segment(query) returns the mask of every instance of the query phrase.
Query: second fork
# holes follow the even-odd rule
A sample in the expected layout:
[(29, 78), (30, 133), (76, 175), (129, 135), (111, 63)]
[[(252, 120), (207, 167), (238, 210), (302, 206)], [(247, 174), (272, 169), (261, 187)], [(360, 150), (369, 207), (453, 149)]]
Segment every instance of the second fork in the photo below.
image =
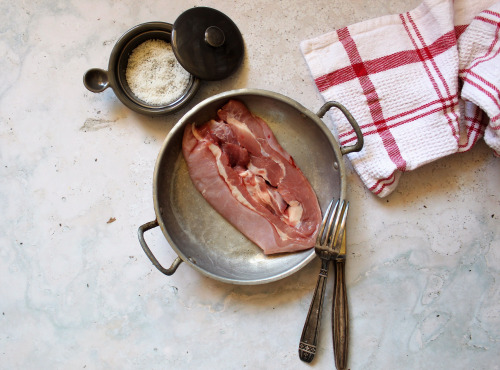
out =
[(312, 361), (316, 353), (319, 335), (320, 322), (328, 272), (330, 261), (336, 259), (340, 251), (341, 244), (344, 234), (346, 218), (348, 207), (348, 202), (342, 200), (337, 201), (332, 211), (333, 199), (327, 209), (323, 218), (318, 235), (316, 240), (315, 249), (316, 254), (320, 257), (322, 263), (316, 286), (301, 337), (299, 348), (299, 356), (302, 361), (308, 362)]

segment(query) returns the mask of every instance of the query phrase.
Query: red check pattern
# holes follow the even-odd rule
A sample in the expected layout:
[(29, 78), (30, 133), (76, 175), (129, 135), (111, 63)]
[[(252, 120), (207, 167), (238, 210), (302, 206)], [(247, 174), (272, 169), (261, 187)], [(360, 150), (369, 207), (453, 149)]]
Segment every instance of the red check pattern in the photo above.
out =
[[(371, 191), (380, 196), (386, 196), (395, 189), (402, 173), (447, 155), (468, 150), (484, 135), (489, 145), (500, 153), (500, 148), (490, 144), (495, 138), (490, 131), (500, 134), (500, 129), (493, 118), (500, 115), (499, 83), (484, 72), (499, 72), (499, 27), (495, 5), (472, 21), (473, 15), (491, 5), (492, 0), (483, 0), (483, 5), (474, 2), (473, 9), (467, 9), (469, 0), (428, 0), (412, 11), (396, 15), (391, 15), (345, 27), (301, 43), (301, 49), (318, 88), (325, 100), (338, 100), (348, 108), (359, 123), (365, 139), (365, 146), (361, 152), (349, 154), (349, 158), (363, 182)], [(338, 112), (332, 111), (334, 126), (341, 145), (346, 145), (356, 140), (355, 133), (345, 118)], [(482, 100), (487, 99), (498, 110), (492, 114), (479, 103), (478, 91)], [(477, 36), (484, 36), (486, 31), (489, 45), (477, 46)], [(464, 101), (462, 91), (469, 91), (473, 96)], [(484, 120), (483, 109), (491, 119), (490, 125)], [(480, 53), (466, 54), (471, 49)], [(476, 28), (476, 22), (481, 22), (482, 27)], [(454, 21), (465, 22), (458, 25)]]
[(477, 123), (469, 121), (470, 117), (466, 117), (466, 129), (477, 136), (482, 134), (486, 143), (495, 150), (496, 154), (500, 156), (500, 4), (496, 4), (475, 17), (471, 24), (463, 35), (463, 40), (459, 48), (460, 64), (459, 75), (464, 84), (461, 93), (462, 98), (475, 106), (476, 111), (480, 111), (479, 107), (484, 111), (489, 119), (489, 124), (480, 127), (484, 130), (476, 135), (476, 131), (479, 131)]

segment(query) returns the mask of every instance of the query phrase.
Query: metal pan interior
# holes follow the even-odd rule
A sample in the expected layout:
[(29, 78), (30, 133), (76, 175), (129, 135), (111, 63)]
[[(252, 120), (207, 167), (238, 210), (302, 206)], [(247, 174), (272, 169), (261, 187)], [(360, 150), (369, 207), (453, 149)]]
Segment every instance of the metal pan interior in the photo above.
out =
[(318, 117), (291, 99), (275, 93), (262, 90), (251, 90), (245, 89), (224, 93), (208, 99), (200, 103), (188, 112), (176, 125), (169, 134), (159, 154), (154, 174), (154, 199), (155, 209), (160, 227), (171, 246), (183, 260), (202, 273), (220, 281), (239, 284), (259, 284), (277, 280), (296, 272), (314, 258), (314, 250), (267, 256), (262, 253), (261, 249), (247, 239), (215, 211), (204, 199), (195, 188), (188, 174), (187, 167), (181, 152), (181, 143), (185, 125), (194, 122), (200, 124), (216, 116), (216, 112), (231, 98), (237, 99), (245, 103), (252, 113), (258, 115), (267, 122), (281, 144), (292, 156), (315, 190), (322, 210), (324, 210), (332, 197), (343, 197), (345, 191), (344, 170), (339, 148), (330, 132)]

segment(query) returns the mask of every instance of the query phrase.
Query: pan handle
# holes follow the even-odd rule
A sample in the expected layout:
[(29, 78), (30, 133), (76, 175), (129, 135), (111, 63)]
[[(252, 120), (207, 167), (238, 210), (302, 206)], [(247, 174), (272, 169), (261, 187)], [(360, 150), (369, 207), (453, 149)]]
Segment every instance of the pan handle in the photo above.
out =
[(354, 130), (356, 134), (357, 138), (357, 142), (353, 145), (341, 147), (341, 154), (344, 155), (353, 152), (357, 152), (362, 149), (364, 144), (364, 140), (363, 135), (360, 128), (358, 124), (354, 118), (346, 108), (341, 104), (337, 102), (333, 101), (328, 101), (321, 107), (317, 114), (322, 119), (325, 113), (333, 107), (339, 108), (344, 115)]
[(144, 251), (153, 264), (158, 270), (164, 274), (169, 276), (173, 274), (177, 269), (182, 262), (182, 259), (179, 257), (177, 257), (169, 268), (164, 268), (158, 261), (151, 251), (146, 242), (144, 236), (144, 232), (159, 226), (158, 221), (154, 220), (155, 221), (148, 222), (142, 225), (138, 229), (138, 233), (139, 241)]

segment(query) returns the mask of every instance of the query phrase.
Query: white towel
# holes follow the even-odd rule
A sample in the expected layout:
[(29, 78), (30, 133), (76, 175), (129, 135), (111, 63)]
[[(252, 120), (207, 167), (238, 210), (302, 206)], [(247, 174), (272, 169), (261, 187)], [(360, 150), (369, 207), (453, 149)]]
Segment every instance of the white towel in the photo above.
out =
[[(500, 152), (500, 64), (499, 47), (500, 25), (500, 2), (488, 0), (426, 0), (414, 10), (402, 14), (385, 16), (345, 27), (301, 43), (301, 49), (316, 84), (324, 99), (338, 101), (347, 107), (360, 125), (366, 142), (362, 151), (348, 155), (356, 171), (366, 186), (374, 193), (382, 197), (391, 193), (396, 187), (401, 174), (447, 155), (468, 150), (483, 136), (498, 156)], [(332, 111), (338, 137), (341, 145), (353, 144), (356, 138), (351, 126), (339, 112)]]

